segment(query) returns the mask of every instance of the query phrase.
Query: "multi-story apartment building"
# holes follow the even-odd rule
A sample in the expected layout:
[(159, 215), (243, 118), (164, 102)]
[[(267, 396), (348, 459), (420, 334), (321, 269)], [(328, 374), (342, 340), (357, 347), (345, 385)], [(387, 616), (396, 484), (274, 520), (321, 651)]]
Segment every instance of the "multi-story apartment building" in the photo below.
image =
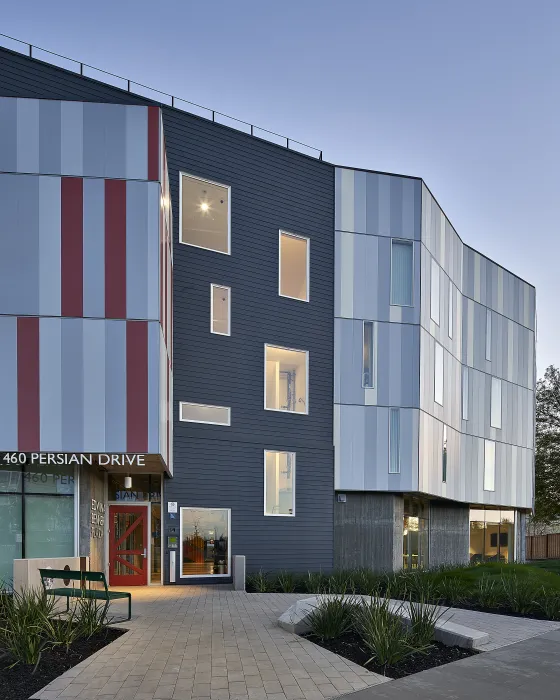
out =
[(7, 452), (0, 471), (0, 576), (10, 578), (13, 558), (89, 555), (91, 568), (106, 569), (111, 583), (126, 585), (230, 579), (232, 554), (246, 555), (248, 569), (328, 570), (336, 566), (393, 569), (474, 560), (524, 558), (524, 521), (533, 499), (535, 288), (464, 244), (421, 179), (340, 167), (270, 141), (253, 126), (248, 133), (180, 109), (96, 80), (7, 49), (0, 49), (0, 450)]

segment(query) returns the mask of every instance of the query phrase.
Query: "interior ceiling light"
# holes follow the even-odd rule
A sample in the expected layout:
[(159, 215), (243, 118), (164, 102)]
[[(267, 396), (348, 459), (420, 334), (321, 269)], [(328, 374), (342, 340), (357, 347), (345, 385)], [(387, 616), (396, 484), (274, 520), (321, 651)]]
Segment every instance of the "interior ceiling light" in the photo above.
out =
[(207, 202), (203, 202), (200, 204), (200, 208), (202, 212), (208, 212), (209, 210), (209, 205)]
[(124, 485), (125, 489), (130, 489), (132, 486), (132, 479), (130, 475), (124, 477)]

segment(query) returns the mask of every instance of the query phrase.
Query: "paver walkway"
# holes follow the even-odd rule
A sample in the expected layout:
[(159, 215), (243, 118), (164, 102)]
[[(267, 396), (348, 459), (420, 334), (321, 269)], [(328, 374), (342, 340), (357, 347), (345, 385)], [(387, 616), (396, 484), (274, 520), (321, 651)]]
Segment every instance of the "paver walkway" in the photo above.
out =
[[(33, 697), (42, 700), (62, 700), (66, 698), (113, 700), (319, 700), (337, 697), (386, 682), (386, 679), (282, 629), (277, 624), (277, 618), (295, 601), (310, 596), (303, 594), (249, 594), (233, 591), (224, 586), (168, 586), (140, 588), (133, 592), (133, 620), (123, 624), (130, 631), (54, 681)], [(496, 648), (559, 628), (560, 623), (530, 620), (454, 610), (453, 621), (490, 632), (491, 640), (487, 648)]]

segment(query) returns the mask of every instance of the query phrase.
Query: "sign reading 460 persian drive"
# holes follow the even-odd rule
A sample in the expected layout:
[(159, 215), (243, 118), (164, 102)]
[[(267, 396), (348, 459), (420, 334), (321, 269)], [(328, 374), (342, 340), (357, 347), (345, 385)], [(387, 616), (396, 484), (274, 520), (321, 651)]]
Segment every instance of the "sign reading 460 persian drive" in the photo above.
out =
[(145, 466), (145, 461), (146, 455), (142, 454), (110, 453), (92, 454), (94, 453), (52, 453), (42, 452), (34, 453), (12, 452), (0, 452), (0, 465), (90, 465), (97, 464), (101, 466), (118, 466), (141, 467)]

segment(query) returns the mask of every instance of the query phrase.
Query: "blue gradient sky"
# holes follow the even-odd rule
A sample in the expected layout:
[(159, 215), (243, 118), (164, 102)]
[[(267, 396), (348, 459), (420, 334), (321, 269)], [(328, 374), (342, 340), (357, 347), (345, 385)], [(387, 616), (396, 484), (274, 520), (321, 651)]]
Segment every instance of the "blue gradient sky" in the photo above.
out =
[(537, 286), (538, 324), (537, 364), (539, 376), (550, 363), (560, 365), (559, 291), (560, 149), (560, 3), (556, 0), (383, 0), (291, 0), (148, 1), (98, 0), (87, 5), (76, 0), (20, 1), (2, 4), (0, 31), (232, 115), (321, 148), (326, 159), (336, 163), (422, 176), (465, 241)]

